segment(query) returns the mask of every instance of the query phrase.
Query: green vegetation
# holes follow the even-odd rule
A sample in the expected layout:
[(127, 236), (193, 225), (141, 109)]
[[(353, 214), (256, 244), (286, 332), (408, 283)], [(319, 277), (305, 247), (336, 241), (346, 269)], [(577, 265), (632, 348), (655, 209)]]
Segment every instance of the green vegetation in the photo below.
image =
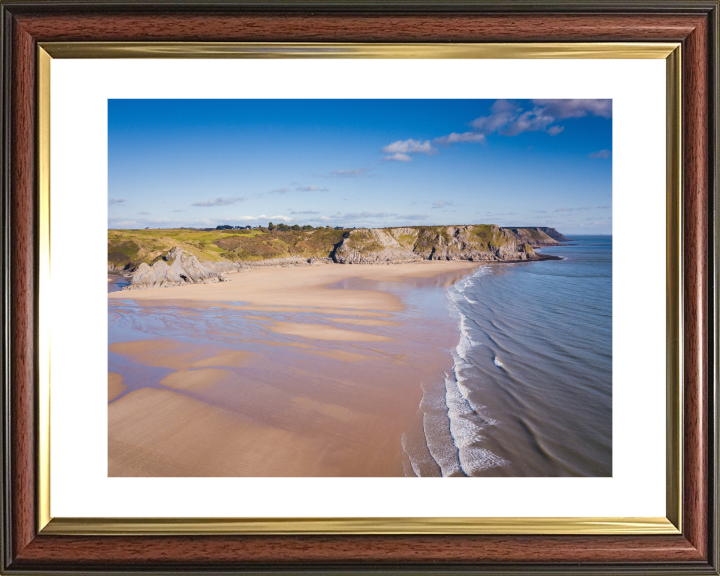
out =
[(185, 229), (108, 230), (108, 263), (120, 267), (136, 268), (142, 262), (151, 265), (162, 257), (172, 247), (177, 246), (196, 256), (200, 261), (245, 260), (252, 261), (297, 256), (310, 258), (315, 257), (329, 257), (337, 244), (341, 242), (344, 232), (327, 228), (308, 230), (282, 225), (286, 231), (281, 231), (280, 226), (273, 226), (272, 232), (268, 228), (254, 229), (231, 229), (206, 231)]
[(546, 240), (547, 236), (542, 232), (534, 228), (515, 228), (513, 229), (521, 238), (525, 237), (531, 240), (536, 241)]
[(470, 231), (470, 238), (473, 244), (473, 248), (482, 251), (493, 251), (507, 244), (510, 240), (506, 235), (502, 229), (495, 225), (474, 225)]
[(378, 240), (375, 235), (368, 230), (361, 229), (356, 231), (351, 235), (350, 235), (345, 245), (348, 249), (356, 251), (362, 254), (366, 254), (383, 250), (384, 246)]
[[(134, 269), (142, 263), (151, 265), (159, 260), (173, 247), (180, 247), (203, 261), (258, 261), (270, 259), (294, 257), (307, 258), (328, 258), (344, 242), (344, 250), (356, 251), (364, 255), (384, 250), (384, 244), (368, 229), (347, 230), (328, 227), (314, 228), (308, 225), (302, 226), (270, 223), (267, 228), (239, 229), (224, 226), (214, 230), (182, 229), (108, 230), (108, 264), (119, 268)], [(386, 228), (382, 230), (393, 236), (402, 247), (426, 258), (438, 250), (444, 253), (454, 253), (469, 249), (481, 252), (495, 252), (504, 246), (518, 242), (520, 251), (530, 254), (535, 253), (529, 243), (546, 238), (543, 233), (531, 228), (516, 229), (516, 234), (495, 225), (472, 225), (467, 227), (429, 226)]]
[(441, 243), (441, 239), (447, 245), (451, 240), (449, 233), (447, 231), (447, 226), (420, 226), (422, 227), (417, 227), (418, 235), (414, 245), (414, 251), (422, 254), (430, 252)]
[(401, 234), (396, 238), (398, 242), (402, 247), (413, 249), (414, 245), (417, 235), (413, 234)]

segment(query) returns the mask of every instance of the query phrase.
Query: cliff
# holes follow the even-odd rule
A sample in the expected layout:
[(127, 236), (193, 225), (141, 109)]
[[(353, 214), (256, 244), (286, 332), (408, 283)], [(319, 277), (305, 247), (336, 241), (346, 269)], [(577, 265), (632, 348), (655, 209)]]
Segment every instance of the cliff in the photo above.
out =
[(330, 263), (397, 263), (424, 260), (463, 260), (497, 262), (525, 261), (555, 258), (535, 253), (534, 248), (558, 245), (567, 238), (552, 228), (532, 227), (501, 227), (494, 225), (461, 225), (457, 226), (430, 226), (345, 230), (322, 228), (310, 230), (270, 230), (265, 229), (213, 231), (184, 229), (152, 230), (110, 230), (108, 234), (108, 270), (132, 274), (132, 282), (128, 289), (136, 289), (222, 281), (224, 273), (236, 271), (248, 266), (299, 266)]
[(501, 228), (495, 225), (465, 225), (461, 226), (444, 226), (354, 230), (346, 233), (341, 244), (336, 248), (333, 257), (336, 262), (345, 264), (390, 263), (430, 260), (511, 261), (539, 260), (549, 258), (535, 253), (534, 247), (559, 245), (559, 242), (537, 228)]
[(557, 245), (570, 240), (553, 228), (545, 227), (505, 227), (504, 229), (509, 230), (518, 237), (529, 243), (534, 247), (550, 246)]

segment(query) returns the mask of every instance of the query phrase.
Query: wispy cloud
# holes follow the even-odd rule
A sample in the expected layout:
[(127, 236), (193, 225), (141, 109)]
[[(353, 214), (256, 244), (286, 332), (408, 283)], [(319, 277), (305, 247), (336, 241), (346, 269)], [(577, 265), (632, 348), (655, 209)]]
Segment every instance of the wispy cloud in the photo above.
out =
[(353, 221), (365, 219), (375, 219), (391, 217), (398, 216), (394, 213), (380, 212), (361, 212), (359, 213), (348, 213), (344, 214), (338, 213), (331, 217), (337, 219), (342, 219), (350, 221)]
[(108, 200), (108, 204), (112, 206), (115, 205), (119, 205), (124, 204), (126, 203), (126, 199), (118, 198), (111, 198)]
[(558, 119), (579, 118), (589, 116), (598, 116), (609, 119), (612, 115), (612, 99), (534, 99), (533, 103), (544, 108), (547, 114), (554, 116)]
[(174, 209), (176, 210), (172, 210), (168, 212), (176, 213), (180, 213), (185, 211), (186, 210), (178, 209)]
[(291, 210), (290, 213), (292, 215), (316, 215), (321, 213), (318, 211), (313, 211), (309, 210), (303, 211), (297, 211)]
[(496, 132), (508, 136), (513, 136), (528, 131), (546, 130), (556, 119), (552, 116), (546, 113), (542, 107), (536, 107), (530, 110), (526, 110), (509, 100), (499, 100), (494, 103), (488, 116), (479, 117), (471, 122), (471, 126), (480, 133), (488, 135)]
[(439, 200), (439, 201), (434, 202), (432, 206), (430, 207), (433, 209), (439, 209), (443, 208), (447, 206), (451, 206), (453, 202), (447, 201), (443, 201)]
[(151, 225), (177, 225), (179, 221), (165, 218), (146, 219), (142, 218), (130, 218), (112, 217), (108, 219), (108, 225), (116, 227), (145, 227)]
[(152, 213), (144, 211), (140, 211), (139, 213), (138, 211), (138, 215), (149, 215)]
[(547, 213), (547, 211), (545, 210), (537, 210), (533, 211), (533, 213)]
[(603, 206), (598, 206), (595, 208), (600, 209), (608, 209), (612, 207), (609, 205), (601, 205)]
[(486, 143), (486, 137), (483, 133), (473, 132), (456, 133), (454, 132), (446, 136), (439, 137), (434, 139), (432, 143), (439, 145), (447, 145), (464, 142), (477, 142)]
[(437, 153), (437, 146), (447, 146), (460, 143), (486, 143), (489, 135), (496, 133), (505, 136), (515, 136), (524, 132), (543, 131), (552, 136), (560, 134), (565, 128), (557, 122), (564, 120), (592, 116), (611, 117), (612, 107), (612, 100), (574, 99), (564, 100), (532, 100), (532, 106), (528, 108), (508, 100), (498, 100), (494, 102), (488, 115), (476, 118), (469, 123), (471, 130), (459, 133), (455, 132), (429, 140), (399, 140), (383, 148), (382, 152), (389, 155), (383, 159), (402, 162), (411, 162), (413, 154), (423, 153), (429, 155)]
[(421, 141), (410, 139), (402, 141), (396, 141), (382, 148), (382, 152), (389, 155), (384, 158), (384, 160), (407, 162), (411, 161), (411, 154), (421, 153), (429, 155), (437, 153), (437, 149), (433, 147), (429, 140)]
[(216, 219), (213, 221), (228, 223), (235, 223), (265, 221), (265, 220), (274, 221), (283, 221), (288, 222), (294, 219), (287, 216), (281, 215), (270, 216), (262, 214), (258, 216), (253, 216), (247, 215), (222, 219)]
[(610, 150), (604, 149), (589, 154), (589, 157), (595, 159), (606, 159), (610, 158), (611, 154)]
[(235, 203), (244, 201), (247, 199), (244, 197), (238, 197), (232, 198), (221, 197), (210, 200), (193, 203), (192, 202), (192, 206), (199, 207), (223, 206), (235, 204)]
[(271, 194), (282, 194), (289, 193), (291, 190), (288, 188), (278, 188), (280, 189), (275, 189), (268, 192)]
[(369, 172), (369, 168), (361, 168), (357, 169), (347, 170), (341, 169), (332, 171), (330, 175), (332, 177), (356, 177), (364, 175)]
[(343, 222), (348, 223), (366, 223), (371, 226), (376, 226), (379, 224), (378, 220), (420, 221), (429, 218), (427, 214), (416, 213), (412, 214), (404, 214), (385, 212), (364, 212), (348, 213), (338, 212), (329, 216), (322, 216), (308, 220), (312, 222), (335, 223)]
[(312, 185), (308, 186), (301, 186), (296, 188), (296, 191), (303, 192), (312, 192), (317, 191), (324, 192), (328, 191), (328, 188), (324, 187), (322, 188)]

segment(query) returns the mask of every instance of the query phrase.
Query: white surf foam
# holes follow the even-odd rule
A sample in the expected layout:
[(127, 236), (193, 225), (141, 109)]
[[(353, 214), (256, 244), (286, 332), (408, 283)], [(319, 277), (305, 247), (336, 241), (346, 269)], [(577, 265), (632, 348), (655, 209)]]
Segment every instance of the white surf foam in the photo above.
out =
[[(452, 317), (458, 322), (460, 337), (455, 349), (451, 351), (453, 362), (452, 373), (446, 373), (444, 386), (424, 385), (420, 408), (423, 413), (423, 428), (429, 453), (440, 468), (443, 476), (477, 475), (484, 470), (506, 464), (505, 460), (481, 446), (484, 437), (482, 432), (486, 427), (499, 424), (483, 412), (484, 407), (473, 406), (469, 400), (470, 390), (465, 384), (467, 377), (466, 372), (473, 369), (469, 359), (471, 350), (480, 344), (471, 337), (471, 321), (461, 308), (467, 303), (476, 305), (477, 301), (464, 294), (468, 288), (475, 285), (475, 279), (491, 272), (489, 267), (479, 267), (473, 274), (457, 282), (446, 290), (446, 305)], [(413, 472), (418, 473), (420, 462), (412, 462)]]

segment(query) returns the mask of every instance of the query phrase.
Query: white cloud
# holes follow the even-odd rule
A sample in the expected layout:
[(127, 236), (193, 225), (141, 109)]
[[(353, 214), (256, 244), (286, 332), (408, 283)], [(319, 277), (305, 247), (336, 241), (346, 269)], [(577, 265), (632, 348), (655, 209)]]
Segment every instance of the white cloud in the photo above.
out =
[(429, 140), (421, 141), (410, 139), (402, 141), (396, 141), (382, 148), (382, 152), (389, 155), (383, 159), (407, 162), (411, 160), (409, 154), (422, 153), (429, 155), (437, 153), (437, 149), (433, 147)]
[(526, 110), (513, 102), (505, 100), (498, 100), (493, 104), (490, 115), (478, 118), (471, 122), (471, 126), (480, 133), (487, 134), (497, 133), (508, 136), (518, 135), (523, 132), (544, 131), (553, 136), (562, 132), (564, 128), (555, 123), (560, 120), (590, 116), (611, 117), (612, 107), (612, 100), (574, 99), (563, 100), (533, 100), (534, 108)]
[(247, 199), (244, 197), (240, 197), (230, 198), (220, 197), (207, 201), (197, 202), (190, 204), (193, 206), (200, 207), (223, 206), (230, 205), (239, 202), (245, 201)]
[(611, 157), (611, 153), (608, 149), (604, 149), (593, 153), (589, 154), (589, 157), (595, 159), (607, 159)]
[[(491, 134), (495, 132), (508, 136), (512, 136), (529, 131), (545, 131), (556, 119), (541, 107), (536, 107), (531, 110), (525, 110), (513, 102), (505, 100), (498, 100), (491, 106), (491, 115), (477, 118), (471, 122), (471, 126), (483, 134)], [(554, 135), (563, 129), (556, 126), (553, 130)]]
[(113, 205), (118, 205), (126, 203), (126, 200), (121, 198), (111, 198), (108, 200), (108, 204), (112, 206)]
[(533, 103), (544, 108), (548, 113), (558, 119), (579, 118), (589, 116), (598, 116), (609, 119), (612, 115), (612, 99), (534, 99)]
[(301, 186), (296, 188), (296, 191), (305, 192), (321, 191), (322, 192), (328, 191), (328, 189), (324, 187), (325, 188), (320, 188), (313, 185), (309, 186)]
[(401, 153), (397, 153), (390, 156), (383, 158), (383, 160), (387, 160), (405, 162), (409, 162), (411, 161), (411, 157), (409, 155)]
[(282, 215), (266, 216), (268, 215), (261, 215), (257, 216), (244, 216), (233, 218), (227, 218), (222, 221), (233, 222), (255, 221), (262, 220), (274, 220), (291, 221), (292, 218)]
[(286, 188), (281, 188), (279, 189), (275, 189), (270, 191), (269, 193), (272, 194), (284, 194), (290, 192), (290, 189)]
[(295, 211), (291, 210), (290, 213), (292, 215), (316, 215), (321, 213), (318, 211), (304, 210), (306, 211)]
[(519, 114), (520, 109), (512, 102), (505, 100), (497, 100), (491, 108), (491, 115), (477, 118), (470, 123), (472, 127), (484, 134), (491, 134), (504, 128)]
[(446, 206), (451, 206), (453, 202), (447, 201), (439, 201), (441, 200), (434, 202), (431, 208), (434, 209), (438, 209), (442, 208)]
[(486, 138), (484, 134), (475, 132), (456, 133), (454, 132), (448, 135), (436, 138), (432, 141), (436, 144), (441, 145), (449, 145), (454, 143), (469, 142), (479, 142), (484, 143), (486, 142)]
[(458, 143), (485, 143), (488, 135), (495, 133), (506, 136), (514, 136), (524, 132), (543, 131), (552, 136), (560, 134), (565, 128), (557, 123), (561, 120), (591, 116), (610, 118), (612, 113), (612, 100), (576, 99), (566, 100), (533, 100), (533, 106), (529, 110), (510, 100), (498, 100), (494, 102), (488, 115), (476, 118), (470, 124), (472, 130), (461, 133), (455, 132), (429, 140), (422, 141), (413, 139), (399, 140), (382, 148), (382, 152), (388, 154), (383, 160), (410, 162), (413, 154), (423, 153), (429, 155), (437, 153), (436, 146), (447, 146)]

